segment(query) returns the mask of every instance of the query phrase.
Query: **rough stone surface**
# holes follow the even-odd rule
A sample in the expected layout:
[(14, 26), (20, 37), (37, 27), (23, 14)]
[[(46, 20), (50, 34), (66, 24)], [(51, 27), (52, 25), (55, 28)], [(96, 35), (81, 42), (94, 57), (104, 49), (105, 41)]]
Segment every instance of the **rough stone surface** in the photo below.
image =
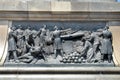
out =
[(54, 11), (52, 12), (57, 11), (66, 11), (64, 12), (68, 11), (71, 11), (71, 3), (69, 2), (51, 2), (51, 11)]
[(119, 9), (120, 5), (119, 5), (120, 3), (114, 2), (114, 0), (106, 0), (104, 1), (108, 1), (110, 2), (105, 2), (100, 0), (100, 3), (98, 0), (94, 0), (97, 2), (95, 2), (92, 0), (94, 2), (88, 1), (84, 2), (83, 0), (83, 2), (75, 1), (51, 1), (31, 0), (26, 1), (16, 0), (10, 0), (12, 1), (6, 0), (0, 0), (0, 10), (3, 11), (1, 10), (8, 11), (97, 11), (102, 12), (104, 11), (109, 12), (114, 11), (112, 12), (116, 11), (120, 11)]
[(2, 0), (4, 1), (0, 1), (2, 4), (3, 5), (1, 9), (4, 10), (9, 10), (7, 11), (11, 10), (20, 11), (24, 11), (28, 10), (27, 7), (27, 3), (25, 2), (26, 3), (16, 0)]
[(71, 11), (78, 11), (76, 12), (83, 11), (88, 11), (89, 7), (89, 2), (80, 2), (82, 3), (78, 2), (79, 3), (75, 2), (71, 2)]
[(101, 3), (97, 2), (94, 2), (92, 3), (93, 2), (89, 3), (89, 11), (93, 12), (91, 11), (96, 12), (115, 12), (120, 10), (120, 8), (119, 10), (120, 4), (119, 6), (120, 3), (114, 2), (116, 3), (109, 3), (99, 2)]
[(50, 11), (51, 9), (51, 3), (46, 1), (45, 3), (45, 1), (37, 0), (34, 0), (27, 2), (28, 11)]

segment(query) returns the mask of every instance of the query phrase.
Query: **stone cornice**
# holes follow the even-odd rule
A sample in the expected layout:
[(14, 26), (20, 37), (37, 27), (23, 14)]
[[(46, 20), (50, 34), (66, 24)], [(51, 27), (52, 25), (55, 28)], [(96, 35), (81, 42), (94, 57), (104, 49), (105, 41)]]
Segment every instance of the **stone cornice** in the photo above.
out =
[(12, 1), (6, 0), (1, 0), (0, 3), (0, 19), (3, 20), (62, 20), (60, 21), (69, 20), (96, 20), (100, 21), (100, 20), (104, 21), (113, 20), (120, 20), (120, 3), (114, 2), (82, 2), (78, 2), (60, 1), (55, 1), (49, 2), (51, 1), (46, 1), (36, 0), (23, 2), (18, 0), (10, 0)]
[(93, 21), (91, 20), (95, 21), (93, 20), (98, 21), (108, 21), (112, 20), (113, 21), (120, 20), (120, 13), (118, 12), (51, 12), (47, 11), (43, 12), (31, 11), (0, 11), (0, 20), (43, 20), (58, 21), (66, 21), (64, 20), (69, 21), (73, 20), (72, 21), (78, 20), (76, 21), (80, 20), (85, 21), (83, 20)]
[(0, 11), (47, 11), (54, 12), (58, 11), (63, 12), (75, 12), (73, 11), (80, 12), (120, 12), (120, 3), (116, 2), (78, 2), (62, 1), (46, 1), (36, 0), (23, 2), (22, 0), (21, 1), (17, 0), (0, 0)]

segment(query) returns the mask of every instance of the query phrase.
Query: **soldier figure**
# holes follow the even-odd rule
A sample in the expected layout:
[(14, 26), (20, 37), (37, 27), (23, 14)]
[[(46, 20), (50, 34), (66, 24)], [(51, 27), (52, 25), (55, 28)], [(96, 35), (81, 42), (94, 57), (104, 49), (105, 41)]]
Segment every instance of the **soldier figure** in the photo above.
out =
[(18, 56), (19, 56), (25, 53), (26, 52), (25, 43), (25, 36), (23, 34), (23, 30), (21, 25), (18, 25), (19, 28), (15, 31), (14, 32), (16, 33), (17, 41), (16, 45), (17, 49)]
[(16, 31), (17, 37), (19, 35), (23, 35), (23, 33), (22, 26), (20, 25), (17, 26), (19, 27)]
[(112, 54), (113, 50), (112, 45), (112, 33), (108, 30), (109, 28), (110, 27), (106, 26), (104, 31), (103, 32), (103, 40), (101, 42), (101, 58), (103, 62), (105, 58), (105, 54), (107, 58), (109, 63), (111, 62), (112, 58)]
[(28, 26), (24, 33), (26, 41), (28, 39), (31, 33), (31, 32), (30, 28), (31, 30), (30, 26)]
[(46, 31), (47, 33), (46, 28), (46, 24), (45, 26), (44, 24), (42, 30), (41, 28), (39, 32), (40, 42), (40, 46), (41, 44), (44, 48), (45, 45), (45, 43)]
[(12, 55), (12, 57), (13, 57), (15, 62), (19, 62), (17, 55), (16, 46), (17, 39), (15, 33), (14, 35), (15, 27), (11, 27), (11, 28), (8, 39), (8, 50), (7, 61), (9, 61)]
[(45, 46), (45, 39), (47, 30), (46, 29), (46, 25), (43, 25), (43, 26), (42, 30), (40, 27), (40, 29), (36, 34), (34, 37), (35, 38), (37, 42), (34, 43), (38, 43), (35, 45), (40, 46), (46, 47)]
[(54, 58), (56, 59), (56, 58), (58, 54), (59, 51), (59, 53), (63, 58), (63, 52), (62, 45), (62, 41), (60, 37), (61, 33), (61, 31), (57, 29), (59, 28), (57, 26), (53, 27), (55, 28), (55, 31), (53, 33), (53, 43), (54, 47), (53, 45), (54, 49), (54, 54), (55, 54)]

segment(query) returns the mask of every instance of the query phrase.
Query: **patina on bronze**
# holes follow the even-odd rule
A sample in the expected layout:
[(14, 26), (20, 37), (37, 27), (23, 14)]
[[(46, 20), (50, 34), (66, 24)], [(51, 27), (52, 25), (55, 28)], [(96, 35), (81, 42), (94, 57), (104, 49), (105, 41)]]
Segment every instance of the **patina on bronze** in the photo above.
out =
[[(27, 28), (22, 29), (22, 25), (18, 25), (17, 29), (16, 29), (13, 27), (11, 27), (12, 30), (10, 31), (8, 41), (9, 45), (8, 50), (8, 55), (6, 61), (8, 63), (10, 63), (15, 64), (13, 63), (24, 64), (84, 64), (96, 64), (106, 63), (104, 64), (112, 63), (112, 52), (113, 54), (112, 45), (112, 35), (110, 31), (108, 30), (108, 26), (103, 29), (99, 29), (95, 31), (77, 30), (77, 31), (70, 29), (72, 28), (64, 29), (61, 27), (59, 30), (57, 26), (52, 27), (54, 28), (53, 30), (49, 30), (47, 27), (47, 25), (43, 25), (43, 28), (40, 28), (38, 31), (34, 29), (31, 29), (30, 26), (27, 26)], [(68, 50), (65, 50), (64, 47), (68, 47), (68, 48)], [(64, 44), (68, 43), (70, 46)], [(72, 49), (69, 48), (71, 45), (72, 47)]]

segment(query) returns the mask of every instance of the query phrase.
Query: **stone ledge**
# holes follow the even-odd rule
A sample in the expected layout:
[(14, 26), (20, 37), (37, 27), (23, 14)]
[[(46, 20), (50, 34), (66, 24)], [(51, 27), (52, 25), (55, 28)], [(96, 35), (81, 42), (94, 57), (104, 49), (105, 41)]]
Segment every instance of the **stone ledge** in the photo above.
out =
[(0, 74), (120, 74), (120, 67), (0, 67)]
[(110, 20), (115, 21), (119, 20), (120, 22), (120, 12), (75, 12), (65, 13), (61, 12), (57, 13), (52, 13), (48, 11), (47, 12), (43, 12), (31, 11), (30, 12), (26, 11), (0, 11), (0, 19), (3, 20), (40, 20), (38, 21), (43, 20), (58, 21), (66, 21), (64, 20), (69, 21), (81, 21), (79, 20), (83, 21), (87, 20), (96, 21), (105, 21)]
[(59, 74), (50, 75), (46, 74), (48, 75), (33, 74), (35, 75), (31, 74), (33, 75), (27, 74), (29, 75), (17, 74), (7, 75), (9, 74), (5, 75), (0, 75), (0, 80), (120, 80), (120, 75), (101, 75), (103, 74), (97, 75), (93, 74), (89, 75), (89, 74), (84, 75), (80, 74), (82, 75), (76, 74), (72, 74), (70, 75), (68, 74), (64, 75), (66, 74), (61, 74), (57, 75)]
[(120, 67), (65, 67), (67, 68), (63, 67), (51, 67), (53, 68), (45, 67), (0, 67), (0, 80), (44, 80), (42, 79), (47, 80), (120, 80)]

